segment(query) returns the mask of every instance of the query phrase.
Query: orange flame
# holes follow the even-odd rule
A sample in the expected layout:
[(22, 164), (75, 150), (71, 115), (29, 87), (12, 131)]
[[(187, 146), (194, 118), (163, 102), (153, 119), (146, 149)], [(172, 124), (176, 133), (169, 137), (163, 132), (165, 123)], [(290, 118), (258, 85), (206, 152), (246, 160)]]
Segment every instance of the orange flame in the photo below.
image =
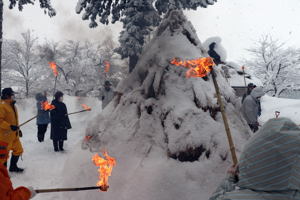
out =
[(105, 70), (105, 73), (108, 73), (110, 70), (110, 63), (108, 61), (104, 61), (105, 68), (104, 72)]
[(91, 111), (91, 108), (85, 104), (80, 105), (85, 109), (83, 110)]
[(49, 65), (50, 67), (53, 71), (54, 76), (58, 76), (58, 72), (56, 63), (54, 62), (49, 62)]
[(88, 135), (84, 137), (84, 141), (88, 141), (92, 139), (91, 138), (94, 136), (90, 136)]
[(186, 76), (187, 78), (196, 77), (203, 77), (207, 76), (208, 73), (212, 71), (212, 66), (214, 66), (215, 65), (212, 58), (210, 57), (205, 57), (201, 58), (192, 60), (182, 61), (176, 58), (172, 59), (170, 63), (177, 66), (182, 66), (190, 69), (186, 72)]
[(55, 109), (55, 106), (51, 104), (47, 101), (45, 101), (41, 103), (42, 109), (46, 111), (48, 110), (52, 110)]
[(112, 172), (113, 167), (116, 165), (116, 161), (115, 158), (111, 157), (106, 153), (108, 152), (103, 152), (103, 154), (105, 158), (100, 157), (98, 154), (95, 154), (92, 158), (92, 160), (97, 167), (99, 167), (98, 171), (99, 173), (99, 181), (97, 182), (97, 186), (100, 186), (102, 191), (107, 191), (108, 187), (108, 179)]

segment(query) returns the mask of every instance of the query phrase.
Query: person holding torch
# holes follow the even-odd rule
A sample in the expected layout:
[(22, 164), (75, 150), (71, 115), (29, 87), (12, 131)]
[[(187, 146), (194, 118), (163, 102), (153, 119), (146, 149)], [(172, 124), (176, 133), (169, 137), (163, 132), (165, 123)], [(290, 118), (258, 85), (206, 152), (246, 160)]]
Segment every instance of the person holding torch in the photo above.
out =
[(63, 104), (63, 93), (59, 91), (57, 91), (54, 96), (54, 100), (52, 101), (52, 105), (55, 106), (55, 109), (51, 110), (50, 114), (51, 122), (51, 137), (50, 137), (53, 141), (54, 152), (62, 151), (64, 151), (63, 144), (64, 146), (64, 140), (67, 140), (67, 131), (72, 128), (71, 125), (68, 115), (67, 107), (66, 106), (64, 102)]
[(22, 186), (15, 189), (13, 188), (12, 183), (9, 176), (8, 172), (6, 168), (3, 164), (0, 164), (0, 199), (3, 200), (28, 200), (34, 197), (36, 194), (35, 190), (31, 187), (24, 187)]
[(9, 172), (15, 172), (19, 173), (24, 171), (24, 169), (18, 167), (17, 164), (18, 161), (23, 152), (23, 148), (20, 139), (21, 132), (19, 128), (18, 118), (18, 114), (15, 105), (16, 101), (14, 99), (15, 92), (10, 88), (3, 88), (2, 93), (0, 104), (0, 163), (7, 166), (8, 153), (11, 149), (13, 151), (10, 163)]

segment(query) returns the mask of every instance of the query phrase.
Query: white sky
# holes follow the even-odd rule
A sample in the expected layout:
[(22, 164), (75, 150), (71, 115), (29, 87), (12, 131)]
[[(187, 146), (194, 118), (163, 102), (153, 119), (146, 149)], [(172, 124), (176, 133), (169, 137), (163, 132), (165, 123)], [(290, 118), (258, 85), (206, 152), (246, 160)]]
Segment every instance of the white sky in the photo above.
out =
[[(237, 61), (248, 56), (245, 49), (250, 47), (261, 35), (270, 33), (273, 37), (287, 42), (287, 45), (294, 46), (300, 46), (300, 23), (299, 16), (300, 0), (219, 0), (216, 4), (205, 9), (200, 8), (196, 11), (187, 11), (186, 13), (196, 29), (199, 37), (202, 42), (209, 37), (218, 36), (222, 38), (222, 45), (226, 48), (228, 60)], [(78, 0), (52, 0), (54, 6), (57, 12), (57, 16), (51, 19), (46, 15), (44, 15), (43, 10), (39, 9), (39, 2), (34, 6), (29, 5), (24, 8), (23, 12), (20, 12), (16, 9), (13, 10), (5, 9), (4, 18), (4, 37), (11, 39), (19, 38), (20, 33), (28, 29), (34, 30), (36, 35), (41, 39), (47, 38), (51, 40), (74, 39), (83, 40), (87, 39), (100, 40), (103, 38), (103, 34), (113, 34), (114, 38), (117, 38), (122, 27), (120, 24), (110, 26), (111, 32), (106, 26), (102, 25), (95, 29), (90, 29), (87, 22), (81, 21), (81, 15), (75, 14), (75, 7)], [(4, 0), (6, 9), (8, 5), (8, 0)]]

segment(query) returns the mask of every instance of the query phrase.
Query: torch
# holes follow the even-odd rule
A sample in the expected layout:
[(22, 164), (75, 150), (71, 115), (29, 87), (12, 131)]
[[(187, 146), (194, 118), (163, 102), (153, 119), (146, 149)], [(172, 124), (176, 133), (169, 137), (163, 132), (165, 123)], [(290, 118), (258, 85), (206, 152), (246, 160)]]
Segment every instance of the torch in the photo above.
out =
[[(45, 101), (41, 103), (41, 106), (42, 110), (47, 111), (49, 111), (55, 109), (55, 106), (51, 104), (47, 101)], [(37, 115), (33, 117), (19, 125), (20, 128), (22, 126), (37, 118), (38, 115)]]
[(108, 183), (108, 179), (112, 172), (113, 167), (117, 164), (115, 158), (109, 156), (107, 152), (106, 151), (102, 153), (104, 156), (102, 157), (97, 154), (95, 154), (92, 158), (93, 163), (98, 167), (100, 168), (98, 169), (99, 175), (99, 181), (97, 182), (97, 186), (88, 187), (70, 188), (66, 188), (46, 189), (38, 189), (34, 191), (37, 193), (43, 193), (62, 192), (75, 191), (94, 190), (99, 189), (104, 192), (108, 191), (109, 186)]
[(247, 86), (246, 81), (245, 70), (245, 66), (242, 66), (243, 75), (245, 87), (245, 93), (247, 93)]
[(171, 64), (178, 66), (182, 66), (190, 69), (186, 72), (186, 76), (187, 78), (194, 77), (202, 77), (202, 78), (207, 76), (209, 72), (211, 72), (214, 85), (217, 97), (218, 103), (220, 106), (221, 113), (224, 124), (225, 129), (227, 136), (232, 157), (232, 160), (235, 166), (238, 163), (234, 144), (229, 126), (228, 120), (226, 115), (224, 105), (222, 101), (219, 86), (216, 79), (216, 74), (213, 68), (215, 64), (212, 59), (213, 58), (207, 57), (203, 58), (202, 58), (194, 60), (181, 61), (176, 58), (175, 58), (171, 60)]
[(87, 187), (71, 188), (63, 188), (47, 189), (38, 189), (34, 191), (37, 193), (44, 193), (61, 192), (78, 191), (90, 190), (94, 190), (99, 189), (102, 191), (107, 191), (108, 187), (106, 188), (99, 186), (95, 186), (93, 187)]
[(67, 115), (71, 115), (80, 113), (88, 111), (91, 111), (91, 108), (88, 106), (84, 104), (80, 105), (85, 109), (78, 111), (66, 114)]
[(55, 77), (55, 81), (53, 91), (53, 96), (54, 96), (56, 89), (57, 82), (58, 74), (57, 66), (55, 62), (49, 62), (49, 66), (52, 70)]

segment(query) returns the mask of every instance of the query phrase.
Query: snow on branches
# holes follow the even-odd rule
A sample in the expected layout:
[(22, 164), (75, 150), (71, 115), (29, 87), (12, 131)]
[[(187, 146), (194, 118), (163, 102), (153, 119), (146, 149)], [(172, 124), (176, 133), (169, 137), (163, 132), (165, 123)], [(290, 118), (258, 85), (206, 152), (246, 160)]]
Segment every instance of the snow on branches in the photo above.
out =
[[(52, 17), (56, 15), (56, 11), (55, 10), (51, 5), (51, 0), (39, 0), (41, 9), (44, 9), (45, 15), (47, 12), (49, 16)], [(36, 0), (10, 0), (9, 8), (11, 9), (15, 7), (16, 6), (18, 6), (18, 8), (21, 12), (23, 10), (23, 6), (27, 4), (34, 4), (34, 1)]]
[(251, 60), (245, 61), (250, 68), (253, 74), (261, 80), (266, 91), (274, 96), (280, 96), (284, 91), (288, 90), (299, 89), (300, 87), (300, 82), (298, 78), (296, 78), (300, 76), (300, 49), (286, 48), (284, 43), (281, 43), (277, 40), (272, 39), (272, 36), (266, 35), (261, 38), (256, 44), (257, 45), (247, 50), (253, 55)]

